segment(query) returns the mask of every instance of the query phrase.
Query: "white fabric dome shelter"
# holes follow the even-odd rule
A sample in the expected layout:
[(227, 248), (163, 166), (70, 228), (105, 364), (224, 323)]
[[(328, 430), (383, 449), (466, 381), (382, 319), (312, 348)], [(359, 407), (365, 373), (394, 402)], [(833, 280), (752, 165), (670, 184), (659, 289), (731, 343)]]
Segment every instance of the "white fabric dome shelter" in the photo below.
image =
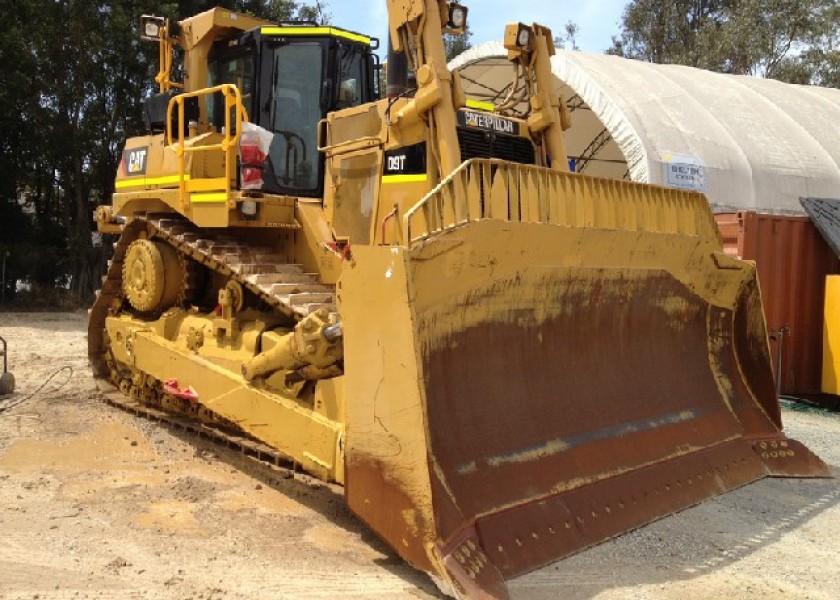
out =
[[(567, 149), (576, 171), (595, 176), (644, 182), (705, 192), (715, 212), (742, 210), (802, 214), (799, 197), (840, 197), (840, 90), (796, 85), (747, 76), (726, 75), (678, 65), (659, 65), (612, 56), (560, 50), (552, 59), (552, 71), (557, 81), (557, 89), (571, 111), (573, 127), (566, 132)], [(466, 51), (449, 63), (460, 72), (468, 97), (491, 102), (504, 97), (513, 78), (513, 69), (501, 42), (489, 42)]]

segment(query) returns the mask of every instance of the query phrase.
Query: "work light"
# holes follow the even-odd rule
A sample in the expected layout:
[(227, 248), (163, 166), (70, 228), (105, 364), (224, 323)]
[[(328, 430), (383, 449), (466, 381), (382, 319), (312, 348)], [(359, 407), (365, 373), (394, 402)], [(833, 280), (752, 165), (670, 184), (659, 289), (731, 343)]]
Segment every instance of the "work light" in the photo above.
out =
[(528, 47), (530, 40), (530, 30), (527, 28), (521, 28), (518, 33), (517, 38), (517, 45), (522, 48)]
[(532, 42), (533, 28), (522, 23), (510, 23), (505, 26), (504, 47), (510, 51), (517, 52), (528, 51)]
[(161, 30), (165, 27), (165, 18), (149, 15), (143, 15), (141, 18), (141, 39), (153, 41), (160, 41)]
[(450, 29), (461, 30), (466, 29), (467, 15), (468, 10), (465, 6), (455, 3), (450, 3), (449, 8), (449, 21), (447, 25)]

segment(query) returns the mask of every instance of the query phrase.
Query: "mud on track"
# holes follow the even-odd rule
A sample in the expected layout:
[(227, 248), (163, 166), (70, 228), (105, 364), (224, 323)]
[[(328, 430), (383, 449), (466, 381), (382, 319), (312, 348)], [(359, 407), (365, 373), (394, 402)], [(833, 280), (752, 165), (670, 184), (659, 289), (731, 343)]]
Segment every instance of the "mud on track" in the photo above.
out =
[[(441, 598), (434, 585), (423, 575), (406, 566), (345, 510), (339, 489), (322, 485), (301, 474), (287, 479), (282, 472), (256, 467), (233, 451), (163, 428), (98, 402), (86, 363), (86, 313), (20, 314), (0, 313), (0, 332), (10, 343), (10, 367), (17, 379), (19, 398), (33, 391), (64, 364), (73, 367), (73, 375), (64, 387), (67, 373), (61, 373), (29, 401), (0, 415), (0, 598), (326, 599), (341, 598), (380, 599)], [(512, 597), (517, 600), (570, 599), (757, 600), (836, 599), (840, 581), (840, 485), (837, 481), (766, 479), (510, 582)], [(786, 429), (836, 468), (840, 465), (840, 416), (784, 411)]]

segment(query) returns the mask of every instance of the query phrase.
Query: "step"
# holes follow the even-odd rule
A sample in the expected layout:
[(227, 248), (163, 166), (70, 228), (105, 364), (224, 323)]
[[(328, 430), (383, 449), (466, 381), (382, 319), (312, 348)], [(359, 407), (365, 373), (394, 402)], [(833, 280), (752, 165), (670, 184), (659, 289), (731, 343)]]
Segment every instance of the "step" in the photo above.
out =
[(258, 286), (270, 284), (283, 283), (291, 283), (312, 281), (315, 278), (310, 274), (304, 274), (301, 265), (285, 264), (273, 264), (275, 272), (271, 273), (257, 274), (250, 275), (245, 278), (247, 282)]
[(270, 285), (264, 285), (259, 287), (265, 292), (274, 296), (299, 294), (308, 293), (331, 294), (331, 291), (323, 285), (315, 282), (291, 282), (289, 283), (277, 283)]
[(247, 276), (277, 273), (277, 269), (279, 265), (260, 263), (231, 263), (226, 265), (234, 272), (242, 276)]
[(290, 294), (287, 296), (281, 296), (289, 305), (296, 306), (312, 304), (333, 304), (335, 300), (334, 293), (313, 293), (306, 293)]
[(288, 259), (286, 255), (270, 252), (256, 252), (251, 254), (251, 255), (255, 262), (262, 262), (276, 264), (286, 264)]
[(213, 238), (208, 238), (204, 237), (195, 242), (195, 247), (206, 252), (218, 252), (227, 249), (234, 249), (242, 247), (242, 244), (238, 244), (235, 240), (226, 240), (224, 241)]

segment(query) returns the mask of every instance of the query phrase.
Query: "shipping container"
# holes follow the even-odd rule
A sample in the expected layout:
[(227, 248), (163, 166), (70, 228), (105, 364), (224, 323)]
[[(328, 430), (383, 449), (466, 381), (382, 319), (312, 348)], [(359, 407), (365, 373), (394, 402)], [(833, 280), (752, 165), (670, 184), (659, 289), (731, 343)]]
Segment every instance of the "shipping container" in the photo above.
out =
[(777, 379), (781, 373), (780, 388), (782, 394), (797, 395), (819, 395), (821, 390), (823, 345), (825, 281), (828, 274), (840, 274), (840, 261), (807, 217), (776, 215), (743, 211), (735, 213), (719, 213), (715, 217), (723, 237), (726, 252), (746, 260), (755, 261), (762, 295)]
[(840, 346), (840, 276), (833, 275), (826, 278), (826, 292), (824, 317), (825, 323), (824, 331), (822, 392), (836, 396), (840, 394), (840, 354), (838, 350)]

